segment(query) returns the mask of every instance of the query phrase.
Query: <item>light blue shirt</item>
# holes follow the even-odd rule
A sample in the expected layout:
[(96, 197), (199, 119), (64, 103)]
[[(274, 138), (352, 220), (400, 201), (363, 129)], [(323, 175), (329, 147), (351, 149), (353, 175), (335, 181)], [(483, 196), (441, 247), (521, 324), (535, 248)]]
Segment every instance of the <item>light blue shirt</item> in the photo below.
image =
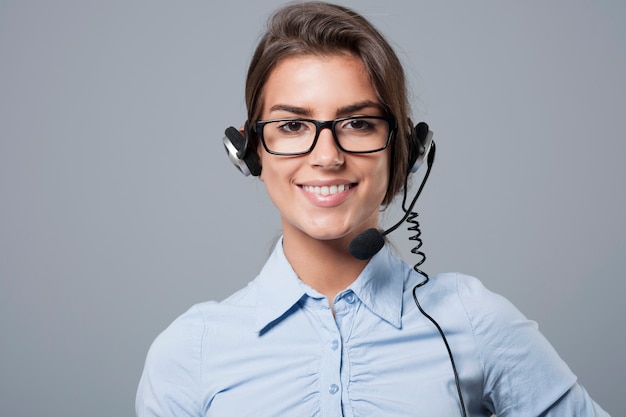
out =
[[(299, 280), (286, 259), (279, 243), (258, 277), (246, 287), (222, 302), (209, 302), (196, 305), (171, 324), (154, 342), (149, 352), (137, 394), (136, 409), (138, 417), (195, 416), (243, 417), (248, 416), (361, 416), (365, 417), (402, 416), (448, 417), (462, 415), (448, 355), (437, 329), (418, 310), (412, 298), (412, 287), (423, 279), (411, 267), (394, 256), (386, 246), (373, 258), (351, 286), (336, 296), (333, 302), (335, 317), (326, 298)], [(469, 416), (552, 416), (583, 417), (608, 415), (591, 400), (576, 378), (538, 330), (535, 323), (527, 319), (505, 299), (487, 290), (474, 278), (458, 274), (441, 274), (417, 291), (421, 305), (443, 328), (455, 359)]]

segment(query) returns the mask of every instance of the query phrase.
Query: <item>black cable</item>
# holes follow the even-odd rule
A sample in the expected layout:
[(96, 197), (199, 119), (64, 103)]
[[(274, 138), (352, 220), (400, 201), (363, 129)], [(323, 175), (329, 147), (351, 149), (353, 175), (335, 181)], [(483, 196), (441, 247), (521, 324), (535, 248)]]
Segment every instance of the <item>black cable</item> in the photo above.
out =
[(452, 352), (450, 348), (444, 333), (442, 329), (438, 323), (429, 315), (424, 311), (419, 302), (416, 294), (416, 290), (420, 287), (424, 285), (429, 281), (429, 277), (424, 273), (421, 274), (425, 277), (425, 280), (415, 285), (412, 292), (414, 301), (416, 305), (419, 310), (426, 318), (432, 322), (439, 332), (447, 350), (452, 368), (454, 376), (457, 391), (461, 407), (463, 417), (467, 417), (465, 405), (462, 393), (458, 374)]
[(405, 178), (402, 208), (405, 214), (401, 221), (385, 232), (386, 234), (396, 229), (403, 221), (413, 224), (407, 229), (416, 233), (408, 238), (409, 240), (416, 241), (416, 246), (411, 249), (412, 253), (417, 255), (421, 258), (414, 264), (413, 268), (416, 272), (424, 277), (423, 281), (415, 285), (412, 291), (414, 301), (421, 314), (429, 320), (437, 329), (444, 343), (448, 353), (454, 376), (455, 383), (463, 417), (467, 417), (466, 409), (462, 393), (458, 374), (452, 352), (441, 326), (428, 314), (424, 310), (419, 303), (416, 292), (418, 288), (428, 283), (430, 279), (428, 275), (418, 268), (426, 261), (426, 254), (420, 250), (422, 245), (421, 232), (419, 223), (416, 219), (419, 213), (412, 211), (418, 198), (421, 193), (430, 173), (434, 159), (436, 149), (433, 141), (427, 159), (427, 170), (420, 186), (416, 194), (408, 208), (406, 206), (406, 202), (408, 183), (408, 174)]

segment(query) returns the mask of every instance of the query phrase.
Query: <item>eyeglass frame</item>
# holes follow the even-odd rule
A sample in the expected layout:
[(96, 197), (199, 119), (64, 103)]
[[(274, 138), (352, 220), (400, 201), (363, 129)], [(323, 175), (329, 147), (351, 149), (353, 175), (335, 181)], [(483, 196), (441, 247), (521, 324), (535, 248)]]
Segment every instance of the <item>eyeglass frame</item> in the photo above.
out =
[[(368, 154), (383, 151), (389, 146), (392, 138), (395, 134), (397, 129), (396, 119), (392, 116), (351, 116), (325, 121), (303, 118), (290, 118), (266, 120), (259, 120), (254, 123), (253, 129), (261, 141), (265, 150), (272, 155), (283, 156), (299, 156), (308, 154), (315, 148), (321, 131), (326, 128), (330, 129), (334, 142), (341, 151), (352, 154)], [(384, 146), (373, 150), (361, 151), (354, 151), (346, 150), (340, 143), (335, 130), (335, 126), (340, 122), (354, 119), (372, 119), (383, 120), (387, 122), (389, 129), (388, 135)], [(313, 123), (316, 127), (316, 131), (315, 136), (311, 145), (307, 150), (301, 152), (289, 153), (279, 152), (270, 150), (266, 144), (263, 132), (265, 125), (282, 121), (287, 122), (299, 122), (297, 121)]]

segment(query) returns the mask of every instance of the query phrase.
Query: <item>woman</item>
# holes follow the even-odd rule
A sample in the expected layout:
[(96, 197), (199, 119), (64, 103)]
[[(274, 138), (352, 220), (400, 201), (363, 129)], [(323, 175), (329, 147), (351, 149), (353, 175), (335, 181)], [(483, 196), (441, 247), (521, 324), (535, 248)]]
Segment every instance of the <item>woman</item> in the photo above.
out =
[(447, 273), (430, 280), (400, 260), (384, 245), (355, 258), (349, 251), (350, 243), (364, 231), (379, 228), (379, 208), (388, 204), (402, 190), (413, 163), (425, 156), (428, 146), (424, 129), (411, 128), (403, 69), (386, 40), (363, 17), (343, 7), (315, 2), (290, 4), (274, 13), (251, 61), (246, 84), (247, 124), (236, 133), (231, 130), (225, 143), (238, 167), (259, 177), (280, 213), (283, 235), (257, 279), (222, 303), (209, 302), (194, 306), (157, 338), (150, 350), (138, 391), (136, 408), (138, 416), (491, 416), (584, 416), (607, 415), (590, 398), (533, 323), (524, 318), (509, 302), (485, 289), (475, 278)]

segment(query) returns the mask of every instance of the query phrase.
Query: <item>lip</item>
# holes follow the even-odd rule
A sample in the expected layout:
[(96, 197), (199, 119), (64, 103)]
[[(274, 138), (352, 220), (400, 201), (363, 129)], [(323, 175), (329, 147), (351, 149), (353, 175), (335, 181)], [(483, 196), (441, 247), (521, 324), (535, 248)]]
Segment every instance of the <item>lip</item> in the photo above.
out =
[(357, 186), (357, 183), (343, 180), (338, 181), (313, 181), (297, 184), (298, 188), (305, 198), (314, 205), (320, 207), (334, 207), (343, 203), (353, 193)]

